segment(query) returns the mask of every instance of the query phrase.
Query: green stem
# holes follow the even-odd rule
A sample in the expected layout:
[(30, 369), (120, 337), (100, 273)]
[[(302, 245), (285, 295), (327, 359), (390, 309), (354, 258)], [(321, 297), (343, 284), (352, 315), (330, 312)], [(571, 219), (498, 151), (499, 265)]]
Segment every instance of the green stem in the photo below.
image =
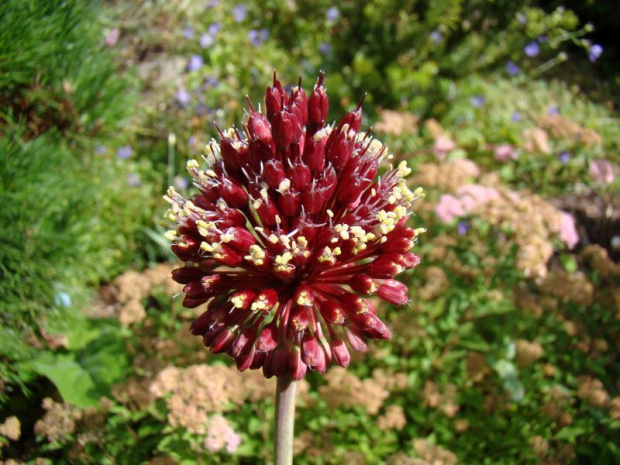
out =
[(293, 446), (294, 428), (295, 402), (297, 382), (291, 379), (290, 374), (277, 379), (276, 396), (275, 443), (275, 465), (292, 465), (293, 461)]

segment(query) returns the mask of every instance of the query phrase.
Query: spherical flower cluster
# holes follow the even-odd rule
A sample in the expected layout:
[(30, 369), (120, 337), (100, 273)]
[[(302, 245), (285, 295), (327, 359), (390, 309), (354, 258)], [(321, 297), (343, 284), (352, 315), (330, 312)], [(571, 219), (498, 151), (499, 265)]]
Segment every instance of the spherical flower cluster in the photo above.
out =
[(277, 78), (266, 93), (266, 114), (251, 107), (244, 128), (220, 131), (220, 142), (212, 141), (205, 149), (206, 170), (195, 160), (188, 161), (188, 170), (200, 192), (186, 199), (170, 188), (165, 199), (172, 205), (167, 215), (176, 227), (165, 235), (172, 243), (172, 251), (187, 264), (173, 272), (173, 279), (184, 285), (184, 306), (194, 308), (207, 303), (207, 310), (194, 321), (190, 329), (215, 353), (227, 353), (234, 358), (239, 370), (262, 367), (266, 377), (290, 375), (299, 380), (310, 369), (323, 373), (332, 361), (346, 368), (351, 358), (345, 340), (356, 350), (366, 350), (365, 338), (390, 339), (390, 332), (366, 297), (374, 295), (397, 305), (408, 302), (407, 287), (392, 278), (419, 263), (419, 258), (410, 251), (422, 230), (406, 226), (412, 202), (423, 195), (421, 188), (411, 193), (403, 179), (411, 170), (403, 163), (379, 177), (379, 163), (387, 154), (386, 147), (366, 132), (361, 132), (361, 103), (337, 124), (326, 126), (328, 100), (321, 75), (308, 98), (300, 84), (287, 95)]

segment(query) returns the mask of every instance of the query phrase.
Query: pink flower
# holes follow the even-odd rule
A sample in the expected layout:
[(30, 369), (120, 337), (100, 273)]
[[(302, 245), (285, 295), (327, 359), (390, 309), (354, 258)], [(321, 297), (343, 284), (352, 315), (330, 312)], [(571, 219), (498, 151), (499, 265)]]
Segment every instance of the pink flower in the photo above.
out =
[(447, 194), (443, 194), (440, 198), (439, 202), (435, 209), (435, 212), (438, 218), (445, 223), (449, 223), (454, 219), (463, 215), (466, 213), (460, 200), (454, 196)]
[(503, 162), (506, 162), (510, 160), (516, 160), (519, 158), (517, 153), (511, 145), (507, 144), (502, 144), (497, 146), (496, 146), (495, 150), (494, 155), (495, 160)]
[(457, 147), (455, 142), (449, 137), (444, 135), (441, 135), (436, 138), (433, 148), (433, 153), (437, 159), (442, 160), (446, 158), (447, 154), (453, 150)]
[(590, 163), (589, 172), (590, 176), (593, 178), (594, 182), (607, 184), (611, 184), (615, 178), (613, 167), (609, 161), (601, 159), (602, 160), (596, 160)]
[(112, 28), (108, 33), (105, 38), (105, 42), (108, 47), (114, 47), (117, 43), (120, 36), (120, 32), (119, 28)]
[(577, 231), (576, 226), (575, 220), (573, 216), (565, 212), (561, 212), (561, 216), (559, 229), (558, 233), (560, 238), (570, 249), (574, 248), (579, 241), (579, 236)]
[(309, 97), (299, 85), (288, 96), (275, 76), (273, 86), (267, 89), (265, 101), (266, 115), (250, 108), (247, 126), (220, 132), (220, 143), (212, 142), (205, 151), (209, 165), (203, 170), (196, 160), (188, 161), (188, 170), (200, 192), (186, 199), (170, 187), (166, 199), (171, 205), (168, 217), (176, 227), (165, 235), (172, 243), (172, 251), (187, 264), (173, 272), (173, 279), (185, 285), (184, 306), (193, 308), (207, 303), (207, 310), (194, 321), (190, 329), (215, 353), (231, 354), (240, 370), (262, 368), (266, 377), (288, 375), (300, 380), (309, 369), (323, 373), (332, 361), (346, 367), (351, 359), (344, 340), (355, 350), (366, 350), (366, 339), (390, 339), (390, 332), (366, 297), (375, 294), (393, 303), (406, 303), (403, 287), (391, 279), (404, 270), (418, 266), (419, 258), (410, 252), (420, 231), (406, 226), (412, 202), (422, 195), (421, 189), (411, 193), (403, 179), (410, 171), (403, 161), (397, 169), (378, 177), (379, 163), (386, 154), (385, 146), (361, 130), (361, 103), (334, 126), (326, 126), (328, 99), (321, 76)]

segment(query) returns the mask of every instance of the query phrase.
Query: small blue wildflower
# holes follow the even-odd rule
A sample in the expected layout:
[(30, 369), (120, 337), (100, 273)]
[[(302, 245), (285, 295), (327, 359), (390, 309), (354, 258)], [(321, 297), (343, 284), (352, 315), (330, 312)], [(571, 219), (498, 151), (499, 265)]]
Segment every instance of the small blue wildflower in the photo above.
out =
[(256, 47), (262, 44), (268, 39), (269, 35), (269, 30), (265, 28), (260, 30), (250, 30), (248, 34), (249, 39), (251, 44)]
[(202, 67), (204, 63), (202, 56), (198, 55), (192, 55), (188, 63), (187, 68), (188, 71), (191, 72), (195, 71)]
[(523, 119), (522, 118), (521, 114), (515, 111), (512, 115), (511, 118), (513, 122), (519, 122)]
[(104, 154), (107, 152), (107, 148), (105, 146), (101, 145), (97, 145), (95, 148), (95, 152), (98, 154)]
[(129, 173), (126, 178), (127, 185), (131, 187), (138, 187), (142, 185), (142, 183), (138, 175), (134, 173)]
[(205, 103), (200, 102), (202, 103), (198, 103), (195, 108), (195, 114), (198, 116), (206, 116), (209, 110)]
[(546, 35), (541, 35), (537, 40), (540, 44), (544, 44), (548, 42), (548, 39)]
[(219, 3), (219, 0), (209, 0), (209, 2), (207, 4), (207, 8), (212, 8), (216, 7)]
[(131, 146), (127, 145), (125, 146), (119, 147), (117, 150), (117, 154), (118, 158), (125, 159), (127, 159), (131, 157), (133, 153)]
[(432, 41), (438, 44), (442, 42), (443, 41), (443, 37), (441, 33), (439, 31), (435, 30), (434, 32), (433, 30), (429, 36)]
[(334, 22), (339, 18), (340, 14), (339, 9), (335, 7), (331, 7), (327, 10), (326, 14), (327, 20), (331, 22)]
[(324, 55), (328, 55), (331, 51), (332, 48), (330, 43), (328, 42), (323, 42), (318, 46), (318, 50)]
[(567, 151), (562, 151), (558, 156), (558, 160), (559, 160), (561, 164), (566, 164), (570, 160), (571, 156), (569, 152)]
[(458, 223), (457, 227), (457, 231), (460, 236), (464, 235), (468, 232), (471, 227), (471, 223), (470, 223), (466, 221), (462, 221)]
[(189, 104), (191, 100), (191, 97), (189, 93), (183, 89), (180, 89), (174, 96), (174, 100), (177, 104), (183, 108), (186, 108)]
[(525, 54), (529, 57), (535, 57), (539, 54), (540, 50), (538, 43), (535, 41), (531, 41), (531, 42), (527, 44), (524, 48), (524, 50)]
[(471, 97), (470, 101), (471, 105), (475, 108), (479, 108), (483, 106), (486, 102), (486, 100), (483, 96), (479, 95), (474, 95), (476, 96)]
[(556, 106), (550, 106), (547, 111), (547, 114), (550, 115), (559, 115), (559, 108)]
[(188, 26), (183, 29), (183, 35), (185, 39), (192, 39), (194, 35), (194, 29)]
[(215, 40), (213, 36), (208, 33), (201, 35), (200, 39), (199, 40), (199, 45), (204, 49), (208, 48), (209, 47), (215, 43)]
[(513, 61), (509, 61), (506, 65), (506, 71), (510, 76), (514, 76), (518, 74), (519, 74), (520, 70), (519, 66), (514, 62)]
[(235, 22), (243, 22), (245, 19), (247, 15), (247, 8), (245, 4), (241, 4), (233, 8), (232, 12), (233, 18)]
[(221, 24), (218, 22), (214, 22), (208, 27), (207, 31), (210, 35), (215, 37), (219, 32), (221, 29)]
[(212, 76), (206, 78), (205, 79), (204, 83), (205, 87), (217, 88), (219, 85), (219, 81), (216, 77)]
[(589, 59), (592, 62), (596, 62), (603, 52), (603, 47), (598, 44), (594, 44), (589, 47), (588, 53)]

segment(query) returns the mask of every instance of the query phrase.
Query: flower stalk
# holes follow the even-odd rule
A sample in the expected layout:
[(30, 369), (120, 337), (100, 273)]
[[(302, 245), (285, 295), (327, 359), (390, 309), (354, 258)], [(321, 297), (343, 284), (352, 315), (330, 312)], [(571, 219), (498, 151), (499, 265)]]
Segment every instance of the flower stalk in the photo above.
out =
[(274, 450), (275, 456), (274, 465), (292, 465), (293, 461), (293, 445), (294, 429), (295, 407), (297, 383), (290, 375), (277, 378), (276, 397), (275, 441), (275, 446)]

